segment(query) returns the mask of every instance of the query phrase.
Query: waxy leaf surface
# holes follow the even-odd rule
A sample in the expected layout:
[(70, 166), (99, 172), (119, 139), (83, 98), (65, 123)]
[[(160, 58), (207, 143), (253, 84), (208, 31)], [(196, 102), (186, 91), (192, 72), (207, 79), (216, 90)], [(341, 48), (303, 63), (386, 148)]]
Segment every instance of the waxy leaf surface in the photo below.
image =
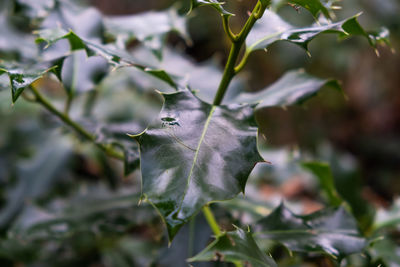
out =
[(278, 41), (287, 41), (295, 44), (307, 50), (309, 42), (313, 40), (317, 36), (322, 33), (335, 33), (341, 38), (345, 38), (354, 35), (359, 35), (365, 37), (372, 47), (376, 48), (377, 44), (380, 42), (388, 43), (388, 31), (384, 29), (379, 32), (373, 33), (367, 33), (358, 22), (357, 19), (358, 15), (335, 23), (328, 23), (320, 21), (319, 23), (303, 28), (292, 25), (282, 19), (279, 15), (267, 10), (262, 18), (256, 22), (253, 29), (250, 33), (246, 40), (247, 53), (257, 50), (266, 49), (272, 44)]
[(256, 163), (262, 161), (257, 149), (257, 130), (251, 106), (231, 105), (217, 107), (201, 101), (188, 90), (170, 94), (163, 94), (165, 102), (158, 118), (142, 134), (135, 136), (140, 145), (142, 180), (142, 189), (144, 196), (149, 201), (157, 208), (166, 223), (170, 239), (172, 239), (181, 226), (185, 223), (206, 204), (212, 201), (231, 199), (244, 190), (248, 176)]
[(327, 85), (331, 86), (336, 89), (341, 90), (340, 85), (334, 80), (321, 79), (308, 74), (301, 70), (291, 71), (287, 73), (276, 82), (266, 88), (254, 93), (242, 93), (235, 98), (232, 102), (241, 103), (258, 103), (257, 108), (273, 107), (280, 106), (287, 106), (301, 103), (314, 95), (322, 88)]
[(190, 259), (189, 262), (218, 260), (221, 261), (236, 263), (234, 262), (248, 262), (254, 267), (273, 267), (277, 265), (273, 259), (262, 252), (254, 240), (251, 232), (246, 232), (242, 229), (238, 229), (233, 232), (228, 232), (216, 237), (216, 240), (210, 244), (210, 245), (197, 255)]
[(326, 253), (336, 258), (341, 258), (347, 255), (361, 252), (366, 245), (366, 241), (360, 234), (357, 227), (357, 223), (351, 215), (347, 213), (343, 207), (335, 210), (328, 209), (316, 212), (309, 215), (301, 216), (294, 214), (282, 204), (274, 211), (269, 215), (257, 223), (259, 233), (257, 233), (258, 237), (273, 240), (283, 244), (291, 250), (302, 252), (315, 252)]

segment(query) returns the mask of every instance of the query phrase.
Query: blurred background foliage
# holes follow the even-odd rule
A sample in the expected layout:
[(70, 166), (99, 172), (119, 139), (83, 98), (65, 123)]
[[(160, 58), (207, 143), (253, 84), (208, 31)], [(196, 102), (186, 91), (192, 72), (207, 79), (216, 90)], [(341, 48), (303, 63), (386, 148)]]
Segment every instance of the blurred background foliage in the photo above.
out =
[[(326, 205), (318, 179), (302, 163), (313, 161), (324, 161), (330, 164), (337, 191), (350, 205), (363, 231), (376, 237), (389, 234), (363, 257), (350, 257), (344, 262), (351, 266), (378, 266), (400, 266), (398, 221), (400, 217), (398, 197), (400, 190), (400, 21), (400, 3), (396, 0), (355, 0), (341, 2), (344, 11), (337, 11), (338, 20), (364, 11), (359, 21), (368, 29), (389, 28), (394, 54), (389, 47), (379, 47), (379, 57), (363, 38), (352, 38), (338, 43), (335, 36), (318, 37), (310, 46), (311, 58), (298, 47), (284, 43), (275, 44), (266, 52), (261, 50), (250, 56), (249, 63), (232, 85), (232, 92), (240, 90), (258, 91), (278, 79), (286, 71), (296, 68), (305, 68), (308, 72), (323, 78), (334, 78), (341, 81), (345, 96), (326, 87), (318, 96), (300, 106), (260, 110), (257, 115), (261, 130), (261, 154), (273, 164), (259, 164), (251, 175), (245, 197), (216, 205), (218, 218), (225, 229), (232, 229), (232, 224), (245, 225), (267, 214), (284, 199), (297, 213), (310, 213)], [(145, 203), (138, 205), (140, 193), (140, 178), (137, 170), (125, 178), (122, 163), (104, 155), (98, 148), (81, 140), (39, 106), (26, 101), (20, 101), (11, 106), (10, 91), (4, 89), (5, 75), (0, 77), (0, 266), (114, 266), (187, 266), (185, 259), (200, 251), (209, 243), (211, 232), (200, 215), (182, 230), (168, 249), (164, 226), (155, 211)], [(69, 82), (74, 62), (80, 64), (79, 82), (70, 84), (77, 93), (70, 114), (95, 131), (102, 131), (100, 125), (113, 123), (129, 132), (139, 132), (157, 114), (161, 106), (161, 99), (153, 90), (173, 90), (146, 74), (133, 69), (112, 70), (99, 58), (88, 60), (77, 51), (70, 62), (66, 61), (63, 76)], [(203, 8), (190, 15), (188, 25), (190, 40), (184, 34), (172, 33), (165, 36), (167, 45), (163, 50), (163, 63), (157, 62), (157, 56), (134, 40), (127, 46), (134, 56), (146, 62), (151, 61), (179, 74), (183, 72), (192, 74), (189, 83), (205, 100), (213, 97), (230, 44), (224, 35), (219, 15), (213, 9)], [(49, 1), (16, 0), (0, 2), (0, 56), (1, 60), (32, 61), (38, 56), (51, 59), (63, 46), (41, 54), (34, 42), (33, 30), (56, 23), (56, 13), (44, 19)], [(182, 14), (188, 11), (189, 1), (151, 0), (92, 0), (85, 3), (95, 8), (76, 14), (64, 14), (69, 26), (85, 38), (114, 38), (104, 33), (101, 16), (129, 15), (152, 10), (164, 10), (175, 4)], [(302, 254), (291, 257), (279, 246), (272, 251), (282, 266), (332, 266), (328, 257)], [(228, 0), (225, 8), (237, 14), (232, 20), (232, 28), (238, 30), (256, 1)], [(302, 25), (312, 22), (312, 17), (304, 10), (297, 11), (290, 5), (279, 10), (281, 15), (290, 22)], [(41, 81), (48, 94), (58, 105), (68, 92), (51, 80)], [(226, 266), (222, 264), (198, 263), (193, 266)], [(109, 133), (103, 133), (105, 142), (113, 142)]]

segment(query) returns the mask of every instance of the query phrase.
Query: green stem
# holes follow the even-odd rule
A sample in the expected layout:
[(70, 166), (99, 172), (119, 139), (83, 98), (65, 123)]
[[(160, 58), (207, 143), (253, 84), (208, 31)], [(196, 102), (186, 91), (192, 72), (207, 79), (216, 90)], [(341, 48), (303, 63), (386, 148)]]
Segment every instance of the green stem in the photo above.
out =
[[(254, 25), (257, 20), (262, 17), (265, 11), (266, 7), (261, 4), (261, 2), (258, 2), (247, 21), (238, 35), (234, 35), (234, 38), (230, 37), (232, 40), (232, 45), (224, 71), (222, 78), (213, 102), (213, 105), (220, 105), (229, 86), (233, 78), (244, 66), (247, 61), (247, 56), (245, 53), (245, 57), (239, 65), (235, 71), (235, 66), (242, 47), (247, 37)], [(228, 35), (229, 36), (231, 32), (229, 28), (227, 18), (223, 20), (224, 24), (224, 28)]]
[(36, 102), (40, 103), (43, 106), (50, 112), (56, 116), (61, 120), (72, 128), (82, 136), (89, 141), (93, 142), (95, 144), (108, 155), (117, 159), (124, 160), (124, 156), (122, 152), (116, 150), (111, 146), (106, 145), (96, 142), (96, 137), (90, 133), (86, 131), (83, 127), (72, 120), (68, 115), (63, 113), (58, 110), (33, 86), (30, 86), (31, 91), (32, 91), (36, 98)]
[(234, 42), (232, 45), (228, 59), (222, 78), (213, 102), (213, 105), (220, 105), (226, 92), (229, 85), (235, 75), (235, 71), (234, 70), (236, 62), (240, 52), (241, 47), (241, 43)]
[(215, 235), (218, 236), (222, 234), (222, 233), (211, 210), (208, 205), (207, 205), (202, 208), (202, 210), (204, 215), (210, 227)]

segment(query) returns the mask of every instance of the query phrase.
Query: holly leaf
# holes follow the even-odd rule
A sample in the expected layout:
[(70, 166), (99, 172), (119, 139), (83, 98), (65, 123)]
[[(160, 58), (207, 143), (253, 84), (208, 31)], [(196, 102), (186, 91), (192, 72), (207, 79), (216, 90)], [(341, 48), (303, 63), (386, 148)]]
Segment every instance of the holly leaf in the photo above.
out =
[(21, 10), (23, 14), (31, 18), (41, 18), (46, 17), (51, 10), (54, 9), (55, 4), (55, 0), (39, 0), (35, 1), (23, 0), (15, 0), (15, 6), (16, 4), (18, 10)]
[(341, 91), (341, 88), (339, 84), (336, 80), (324, 79), (318, 78), (306, 73), (302, 70), (295, 70), (287, 73), (274, 83), (266, 88), (254, 93), (241, 93), (232, 101), (236, 103), (258, 103), (257, 108), (261, 108), (281, 106), (285, 107), (291, 105), (302, 103), (313, 96), (322, 88), (326, 86), (330, 86)]
[(124, 16), (117, 16), (107, 17), (104, 19), (104, 23), (107, 33), (113, 36), (118, 42), (122, 42), (125, 46), (132, 40), (137, 40), (143, 43), (146, 47), (151, 49), (158, 58), (161, 58), (162, 49), (164, 46), (165, 40), (168, 33), (173, 32), (177, 33), (187, 40), (190, 40), (187, 30), (186, 22), (186, 18), (180, 16), (175, 9), (172, 8), (165, 11), (152, 11), (139, 14)]
[(391, 207), (387, 210), (380, 208), (377, 212), (374, 224), (374, 229), (376, 230), (380, 230), (385, 228), (398, 227), (400, 223), (400, 199), (396, 199)]
[(246, 40), (246, 53), (248, 54), (254, 51), (268, 48), (272, 44), (278, 41), (287, 41), (297, 45), (308, 51), (308, 44), (317, 36), (323, 33), (335, 33), (342, 39), (351, 36), (357, 36), (357, 35), (365, 37), (373, 48), (376, 48), (378, 43), (383, 42), (388, 43), (388, 32), (385, 28), (378, 32), (367, 33), (357, 21), (359, 15), (334, 23), (319, 22), (308, 27), (300, 28), (289, 24), (276, 14), (267, 10), (261, 19), (257, 21)]
[(37, 57), (38, 53), (37, 47), (34, 45), (34, 41), (33, 37), (29, 34), (20, 30), (20, 29), (11, 23), (10, 19), (11, 15), (6, 13), (3, 10), (0, 14), (0, 56), (2, 60), (6, 59), (10, 60), (17, 59), (21, 60), (24, 59), (32, 59)]
[(337, 209), (326, 209), (304, 216), (296, 215), (282, 204), (269, 215), (261, 220), (257, 223), (258, 230), (257, 237), (276, 241), (284, 245), (291, 250), (301, 252), (314, 252), (325, 253), (337, 259), (340, 259), (350, 254), (361, 252), (367, 244), (365, 239), (359, 233), (355, 219), (341, 207)]
[(214, 106), (199, 100), (190, 91), (186, 90), (171, 94), (162, 94), (165, 100), (163, 107), (157, 119), (141, 134), (134, 136), (140, 146), (143, 197), (154, 205), (158, 210), (166, 224), (170, 240), (174, 237), (178, 230), (183, 225), (206, 204), (212, 201), (232, 199), (239, 193), (244, 191), (247, 179), (251, 171), (257, 162), (263, 161), (257, 150), (257, 131), (252, 106), (231, 105), (225, 106)]
[(340, 205), (343, 201), (336, 189), (335, 185), (334, 180), (330, 166), (328, 163), (320, 162), (303, 162), (301, 166), (312, 173), (319, 181), (321, 188), (330, 204), (331, 205), (336, 207)]
[(233, 232), (227, 232), (217, 236), (215, 241), (214, 241), (206, 248), (201, 252), (188, 260), (189, 262), (208, 261), (212, 260), (217, 261), (230, 262), (234, 263), (241, 262), (248, 262), (254, 267), (272, 267), (277, 265), (273, 259), (260, 250), (260, 249), (253, 238), (251, 231), (245, 231), (237, 227), (237, 230)]
[(216, 0), (191, 0), (191, 7), (189, 13), (194, 9), (201, 6), (210, 6), (214, 8), (216, 10), (223, 16), (229, 16), (227, 17), (234, 15), (234, 14), (229, 12), (224, 9), (222, 5), (225, 3), (221, 2), (220, 2)]
[(41, 78), (46, 74), (51, 71), (55, 70), (55, 67), (49, 68), (44, 68), (36, 66), (25, 67), (17, 66), (5, 67), (0, 66), (0, 75), (7, 74), (9, 78), (11, 91), (12, 95), (12, 102), (15, 103), (24, 90), (28, 87), (33, 83)]
[(318, 15), (322, 13), (326, 18), (331, 18), (328, 8), (318, 0), (290, 0), (289, 3), (292, 4), (300, 6), (306, 9), (316, 18), (318, 17)]
[(163, 70), (150, 68), (146, 66), (136, 63), (134, 59), (129, 54), (122, 51), (117, 51), (109, 46), (96, 43), (82, 39), (72, 31), (68, 31), (68, 32), (61, 28), (55, 28), (51, 29), (46, 29), (34, 32), (39, 36), (36, 40), (37, 43), (45, 42), (47, 47), (61, 40), (65, 39), (69, 41), (71, 51), (83, 49), (85, 50), (88, 56), (103, 56), (108, 62), (116, 67), (127, 67), (129, 66), (134, 67), (155, 77), (163, 81), (176, 89), (178, 87), (170, 75)]
[(75, 51), (69, 56), (63, 59), (61, 71), (61, 79), (63, 83), (64, 87), (67, 91), (69, 95), (73, 95), (79, 93), (87, 92), (92, 90), (99, 84), (109, 71), (109, 66), (104, 58), (99, 56), (87, 57), (84, 51)]
[(124, 174), (128, 175), (138, 168), (140, 163), (139, 150), (137, 143), (131, 141), (131, 139), (126, 133), (135, 133), (140, 132), (143, 128), (137, 123), (130, 121), (131, 122), (117, 123), (109, 123), (105, 124), (97, 125), (95, 130), (96, 142), (101, 143), (107, 145), (112, 145), (118, 147), (123, 151), (124, 155)]

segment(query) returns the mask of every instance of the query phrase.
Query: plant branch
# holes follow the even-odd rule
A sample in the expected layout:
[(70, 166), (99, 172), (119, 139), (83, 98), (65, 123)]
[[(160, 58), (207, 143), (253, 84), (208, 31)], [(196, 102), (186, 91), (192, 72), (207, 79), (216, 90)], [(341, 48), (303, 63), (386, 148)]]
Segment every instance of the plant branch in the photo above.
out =
[(122, 152), (116, 150), (110, 145), (101, 144), (96, 142), (96, 137), (87, 131), (80, 125), (72, 120), (68, 115), (61, 112), (54, 107), (35, 87), (31, 85), (30, 88), (36, 98), (36, 102), (41, 104), (44, 107), (50, 112), (72, 128), (87, 140), (92, 142), (108, 155), (112, 157), (116, 158), (120, 160), (124, 160), (124, 156)]
[[(237, 73), (238, 71), (235, 70), (235, 65), (237, 61), (241, 49), (247, 37), (254, 25), (257, 20), (262, 17), (267, 7), (258, 2), (254, 8), (250, 16), (239, 34), (237, 35), (232, 43), (231, 49), (228, 58), (221, 81), (214, 99), (213, 104), (216, 105), (220, 105), (229, 86), (233, 78)], [(236, 69), (240, 71), (244, 66), (247, 61), (247, 57), (245, 53), (245, 57)], [(227, 23), (227, 18), (224, 24), (224, 30), (226, 26), (229, 29)]]

